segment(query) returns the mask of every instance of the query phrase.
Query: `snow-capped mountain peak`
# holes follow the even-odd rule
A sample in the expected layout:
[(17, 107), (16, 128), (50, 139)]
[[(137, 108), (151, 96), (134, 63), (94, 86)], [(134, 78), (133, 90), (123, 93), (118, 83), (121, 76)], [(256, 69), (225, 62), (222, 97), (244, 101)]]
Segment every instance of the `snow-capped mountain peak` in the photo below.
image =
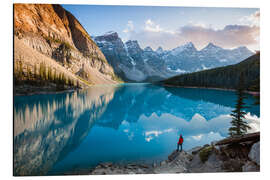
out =
[(175, 56), (185, 51), (197, 51), (193, 43), (191, 42), (189, 42), (181, 46), (179, 46), (175, 48), (171, 51), (171, 54)]
[(209, 44), (200, 51), (204, 52), (207, 51), (205, 52), (211, 51), (212, 53), (216, 52), (220, 50), (222, 50), (222, 48), (218, 46), (217, 46), (210, 42), (211, 43), (207, 43)]
[(187, 48), (195, 48), (194, 44), (191, 42), (189, 42), (183, 45), (183, 46)]
[(152, 52), (153, 50), (150, 46), (146, 46), (148, 47), (144, 48), (144, 51), (148, 51)]
[(113, 31), (109, 31), (107, 32), (102, 36), (110, 36), (116, 34), (118, 35), (117, 32)]
[(128, 49), (141, 49), (139, 45), (137, 40), (129, 40), (125, 43)]
[(162, 47), (159, 46), (156, 51), (156, 53), (161, 54), (164, 52)]
[(110, 31), (100, 36), (95, 36), (94, 39), (96, 42), (100, 42), (104, 43), (106, 40), (107, 42), (112, 41), (119, 40), (119, 38), (118, 33), (113, 31)]
[(253, 54), (253, 53), (244, 46), (233, 49), (224, 49), (212, 43), (210, 43), (201, 50), (197, 50), (192, 42), (187, 43), (170, 50), (164, 50), (160, 47), (154, 51), (151, 47), (141, 48), (137, 40), (129, 40), (124, 43), (115, 31), (109, 31), (103, 35), (94, 37), (96, 43), (104, 54), (109, 63), (112, 65), (115, 71), (121, 78), (136, 81), (141, 81), (150, 78), (159, 78), (161, 79), (170, 77), (180, 73), (184, 73), (197, 71), (217, 67), (233, 64), (237, 63)]

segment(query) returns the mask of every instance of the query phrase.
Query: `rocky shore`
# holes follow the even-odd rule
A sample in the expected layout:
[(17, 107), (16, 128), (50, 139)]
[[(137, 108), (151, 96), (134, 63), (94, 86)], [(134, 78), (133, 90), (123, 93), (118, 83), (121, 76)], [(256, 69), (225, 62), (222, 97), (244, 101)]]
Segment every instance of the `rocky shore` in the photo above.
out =
[(110, 163), (104, 163), (100, 164), (88, 173), (87, 174), (99, 175), (122, 174), (151, 174), (174, 173), (196, 173), (219, 172), (260, 172), (260, 132), (256, 133), (253, 133), (231, 138), (227, 138), (217, 142), (213, 142), (202, 147), (196, 147), (190, 150), (180, 152), (174, 151), (169, 155), (167, 160), (163, 161), (159, 164), (153, 164), (152, 166), (144, 164), (132, 164), (122, 165)]
[(24, 84), (25, 85), (20, 85), (14, 86), (14, 96), (28, 95), (45, 94), (53, 94), (67, 92), (71, 92), (75, 90), (81, 89), (83, 88), (71, 87), (66, 87), (63, 89), (57, 89), (56, 85), (52, 84), (45, 86), (41, 87), (35, 86)]

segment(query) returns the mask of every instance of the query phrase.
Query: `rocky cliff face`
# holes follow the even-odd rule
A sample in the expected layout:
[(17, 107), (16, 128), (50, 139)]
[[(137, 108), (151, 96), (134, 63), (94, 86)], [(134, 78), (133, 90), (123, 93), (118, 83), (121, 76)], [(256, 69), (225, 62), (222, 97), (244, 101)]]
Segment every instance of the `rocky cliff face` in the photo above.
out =
[[(24, 53), (16, 54), (16, 46), (26, 46), (30, 47), (35, 51), (52, 59), (58, 64), (59, 64), (65, 68), (67, 72), (70, 72), (76, 76), (73, 77), (79, 77), (87, 80), (80, 83), (87, 82), (90, 84), (115, 83), (114, 77), (115, 77), (113, 68), (108, 64), (105, 57), (98, 47), (92, 40), (86, 31), (74, 16), (59, 5), (41, 4), (14, 4), (14, 15), (15, 57), (21, 56), (21, 59), (15, 58), (15, 62), (20, 60), (24, 66)], [(38, 60), (33, 59), (30, 65), (32, 71), (34, 66)]]
[(116, 32), (111, 31), (101, 36), (94, 37), (95, 41), (102, 51), (108, 60), (119, 76), (128, 81), (150, 81), (154, 79), (159, 80), (175, 74), (166, 69), (164, 62), (160, 57), (158, 53), (154, 51), (149, 47), (142, 50), (137, 41), (132, 41), (130, 40), (123, 44), (123, 42)]
[(109, 64), (114, 68), (115, 72), (125, 80), (134, 80), (139, 79), (141, 80), (144, 76), (141, 71), (135, 68), (134, 60), (130, 57), (126, 49), (125, 45), (119, 37), (117, 33), (113, 32), (109, 32), (101, 36), (94, 37), (94, 38), (97, 44), (102, 51), (105, 55), (108, 60)]

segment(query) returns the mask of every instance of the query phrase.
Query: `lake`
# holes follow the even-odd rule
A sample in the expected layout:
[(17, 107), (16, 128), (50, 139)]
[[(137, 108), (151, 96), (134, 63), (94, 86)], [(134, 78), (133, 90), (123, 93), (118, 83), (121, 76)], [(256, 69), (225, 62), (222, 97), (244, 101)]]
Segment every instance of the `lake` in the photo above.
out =
[[(171, 152), (176, 149), (180, 132), (184, 138), (183, 150), (186, 150), (227, 137), (231, 119), (230, 114), (233, 109), (237, 99), (235, 92), (209, 89), (164, 87), (150, 84), (122, 84), (120, 85), (112, 85), (94, 86), (88, 89), (72, 92), (14, 97), (14, 175), (57, 175), (69, 172), (89, 169), (103, 162), (127, 163), (131, 162), (140, 163), (157, 163), (166, 159)], [(254, 105), (254, 98), (248, 94), (245, 100), (248, 108), (244, 109), (247, 113), (246, 120), (252, 128), (250, 132), (259, 131), (260, 125), (259, 119), (260, 115), (260, 109), (258, 105)]]

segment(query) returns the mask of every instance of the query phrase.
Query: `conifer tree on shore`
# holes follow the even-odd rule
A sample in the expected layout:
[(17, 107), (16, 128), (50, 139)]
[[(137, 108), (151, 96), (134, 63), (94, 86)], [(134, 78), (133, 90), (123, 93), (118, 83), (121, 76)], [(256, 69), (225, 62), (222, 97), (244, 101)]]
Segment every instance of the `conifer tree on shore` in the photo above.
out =
[(250, 127), (246, 121), (245, 120), (245, 116), (246, 112), (242, 110), (247, 107), (243, 106), (245, 105), (244, 100), (245, 97), (244, 92), (244, 76), (241, 72), (241, 74), (239, 78), (238, 88), (236, 93), (237, 95), (237, 101), (234, 109), (231, 114), (232, 118), (231, 125), (233, 125), (229, 128), (229, 132), (230, 136), (241, 135), (245, 134)]

